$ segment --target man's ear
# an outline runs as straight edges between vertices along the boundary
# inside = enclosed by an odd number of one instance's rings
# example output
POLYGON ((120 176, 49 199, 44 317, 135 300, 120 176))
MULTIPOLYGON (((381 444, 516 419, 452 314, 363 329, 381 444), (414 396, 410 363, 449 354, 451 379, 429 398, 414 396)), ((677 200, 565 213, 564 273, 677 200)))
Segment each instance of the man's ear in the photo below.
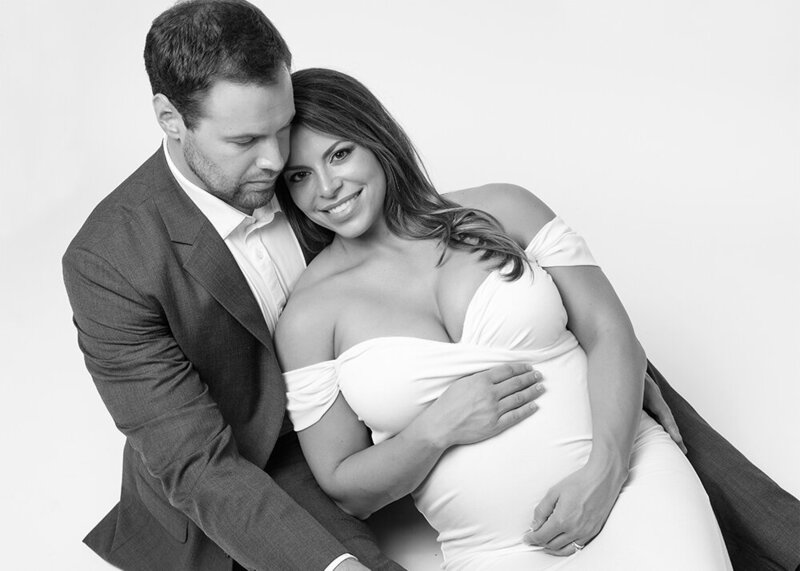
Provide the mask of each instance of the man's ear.
POLYGON ((152 101, 157 121, 159 125, 165 133, 167 137, 176 141, 182 141, 187 130, 181 115, 170 101, 165 95, 159 93, 154 95, 152 101))

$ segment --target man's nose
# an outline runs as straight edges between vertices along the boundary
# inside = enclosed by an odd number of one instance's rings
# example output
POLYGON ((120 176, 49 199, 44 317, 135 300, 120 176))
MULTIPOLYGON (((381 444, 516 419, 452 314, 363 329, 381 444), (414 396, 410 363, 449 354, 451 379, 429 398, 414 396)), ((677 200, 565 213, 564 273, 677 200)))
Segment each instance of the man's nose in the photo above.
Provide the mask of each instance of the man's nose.
POLYGON ((272 171, 277 173, 282 170, 286 160, 286 155, 277 140, 272 138, 268 138, 260 143, 258 149, 258 153, 256 161, 256 165, 259 169, 272 171))

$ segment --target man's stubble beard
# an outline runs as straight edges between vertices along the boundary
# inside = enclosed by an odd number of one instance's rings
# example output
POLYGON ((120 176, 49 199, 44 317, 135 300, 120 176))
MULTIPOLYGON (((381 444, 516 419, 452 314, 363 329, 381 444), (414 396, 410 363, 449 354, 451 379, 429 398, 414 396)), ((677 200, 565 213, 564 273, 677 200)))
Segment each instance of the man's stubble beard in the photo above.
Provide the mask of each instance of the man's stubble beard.
POLYGON ((191 137, 186 137, 183 146, 183 153, 186 164, 203 184, 207 192, 238 210, 247 210, 247 214, 252 214, 253 210, 264 206, 271 201, 274 194, 274 185, 273 192, 265 193, 248 193, 243 190, 241 183, 231 183, 226 180, 225 174, 221 172, 217 165, 208 159, 194 144, 191 137))

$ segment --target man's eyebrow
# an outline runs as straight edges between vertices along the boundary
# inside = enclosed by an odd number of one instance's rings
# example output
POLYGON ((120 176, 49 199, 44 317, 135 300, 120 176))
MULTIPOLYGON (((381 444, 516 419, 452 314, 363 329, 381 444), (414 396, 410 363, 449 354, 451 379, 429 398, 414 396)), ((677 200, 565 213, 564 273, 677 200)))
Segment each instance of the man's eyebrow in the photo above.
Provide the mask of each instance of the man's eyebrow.
MULTIPOLYGON (((342 143, 347 141, 344 139, 338 139, 326 149, 323 153, 323 159, 327 159, 337 146, 342 143)), ((305 169, 309 169, 310 167, 304 165, 296 164, 286 165, 283 170, 284 173, 288 171, 294 170, 305 169)))
MULTIPOLYGON (((223 137, 227 140, 231 140, 250 138, 259 138, 264 136, 260 133, 256 133, 242 132, 244 133, 230 134, 223 137)), ((290 127, 294 118, 294 113, 278 130, 278 131, 282 131, 290 127)))

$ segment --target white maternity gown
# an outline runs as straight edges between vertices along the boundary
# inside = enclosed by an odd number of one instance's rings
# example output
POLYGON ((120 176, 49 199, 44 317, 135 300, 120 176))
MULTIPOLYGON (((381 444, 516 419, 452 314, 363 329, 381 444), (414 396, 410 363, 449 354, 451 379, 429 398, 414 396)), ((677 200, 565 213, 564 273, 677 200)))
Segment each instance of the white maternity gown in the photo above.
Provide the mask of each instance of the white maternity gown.
POLYGON ((437 532, 447 571, 495 570, 500 571, 575 570, 704 570, 731 569, 721 534, 702 485, 684 455, 655 421, 642 412, 634 447, 629 476, 602 532, 580 552, 568 557, 550 556, 520 541, 530 524, 534 509, 550 487, 586 463, 592 444, 592 426, 587 384, 587 358, 567 326, 567 315, 557 288, 543 266, 596 265, 583 240, 557 218, 545 225, 526 250, 534 268, 515 282, 504 281, 497 271, 490 273, 474 294, 467 310, 461 342, 449 343, 403 336, 379 337, 354 345, 336 358, 286 373, 289 412, 297 432, 317 422, 341 392, 357 416, 370 428, 376 444, 398 433, 456 379, 503 363, 527 361, 543 374, 546 390, 534 415, 487 441, 448 449, 413 496, 416 506, 437 532))

